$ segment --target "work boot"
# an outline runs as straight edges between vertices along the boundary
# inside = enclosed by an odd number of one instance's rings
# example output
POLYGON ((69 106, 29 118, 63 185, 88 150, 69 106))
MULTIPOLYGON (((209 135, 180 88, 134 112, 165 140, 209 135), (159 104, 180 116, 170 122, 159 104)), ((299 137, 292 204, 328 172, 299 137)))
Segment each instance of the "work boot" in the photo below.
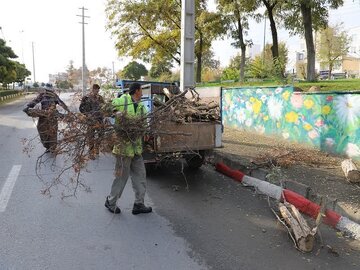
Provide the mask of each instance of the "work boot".
POLYGON ((116 214, 120 214, 121 212, 120 208, 115 205, 113 206, 111 206, 109 202, 108 197, 107 197, 105 202, 105 206, 111 213, 116 214))
POLYGON ((150 207, 145 206, 143 203, 134 203, 133 210, 132 209, 132 214, 135 215, 142 213, 148 213, 152 212, 152 208, 150 207))

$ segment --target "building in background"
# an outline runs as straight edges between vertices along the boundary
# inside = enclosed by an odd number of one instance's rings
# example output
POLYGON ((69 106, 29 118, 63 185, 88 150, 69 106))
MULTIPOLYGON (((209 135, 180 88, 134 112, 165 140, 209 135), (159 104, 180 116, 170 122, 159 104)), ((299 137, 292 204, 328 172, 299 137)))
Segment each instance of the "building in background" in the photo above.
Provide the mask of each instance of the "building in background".
POLYGON ((59 72, 61 73, 53 74, 49 74, 49 83, 53 85, 55 85, 57 81, 67 81, 68 79, 68 74, 65 72, 59 72))

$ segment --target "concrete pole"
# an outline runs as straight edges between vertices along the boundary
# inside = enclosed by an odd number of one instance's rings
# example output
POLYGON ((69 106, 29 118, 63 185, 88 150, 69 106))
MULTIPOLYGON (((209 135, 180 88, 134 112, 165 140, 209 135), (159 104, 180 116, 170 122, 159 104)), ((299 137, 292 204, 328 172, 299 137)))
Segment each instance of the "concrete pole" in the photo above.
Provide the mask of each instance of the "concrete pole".
POLYGON ((34 83, 36 82, 35 69, 35 62, 34 47, 34 42, 32 42, 32 53, 33 67, 33 75, 34 83))
POLYGON ((181 54, 180 85, 180 90, 183 91, 187 88, 195 88, 194 69, 194 45, 195 39, 194 35, 195 31, 195 5, 194 0, 182 0, 181 3, 181 54))
POLYGON ((85 32, 84 11, 84 7, 82 7, 82 92, 83 96, 85 95, 86 87, 85 70, 85 32))
POLYGON ((81 7, 82 13, 81 15, 77 15, 77 16, 82 17, 82 21, 80 22, 82 25, 82 95, 84 96, 86 93, 86 72, 85 67, 86 69, 85 58, 85 24, 88 24, 86 23, 85 22, 85 17, 88 18, 90 17, 86 16, 85 15, 85 10, 87 10, 86 8, 82 7, 81 7))

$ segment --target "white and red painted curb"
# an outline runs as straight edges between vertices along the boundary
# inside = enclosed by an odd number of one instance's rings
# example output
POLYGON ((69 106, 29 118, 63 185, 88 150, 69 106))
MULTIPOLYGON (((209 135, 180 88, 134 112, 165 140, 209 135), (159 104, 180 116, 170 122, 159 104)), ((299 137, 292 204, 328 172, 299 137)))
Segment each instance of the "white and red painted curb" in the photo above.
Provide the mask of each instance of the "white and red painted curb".
MULTIPOLYGON (((285 201, 292 204, 301 212, 315 219, 316 219, 320 211, 320 206, 317 204, 292 191, 259 179, 245 175, 245 174, 238 170, 234 170, 222 163, 217 163, 215 166, 216 170, 227 176, 228 176, 245 185, 255 187, 260 192, 270 197, 279 201, 285 201)), ((344 217, 332 210, 327 209, 325 212, 325 216, 323 219, 324 223, 349 235, 355 239, 360 240, 360 225, 346 217, 344 217)))

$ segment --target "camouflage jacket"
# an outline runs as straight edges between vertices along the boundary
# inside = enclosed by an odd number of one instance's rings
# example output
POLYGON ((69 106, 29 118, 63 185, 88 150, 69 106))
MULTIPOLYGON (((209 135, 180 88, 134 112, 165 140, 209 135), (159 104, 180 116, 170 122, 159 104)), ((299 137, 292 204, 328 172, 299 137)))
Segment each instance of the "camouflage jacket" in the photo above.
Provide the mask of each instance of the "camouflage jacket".
POLYGON ((27 108, 34 108, 39 102, 41 105, 41 109, 43 110, 56 109, 56 105, 60 105, 62 107, 66 110, 69 111, 69 110, 67 106, 59 97, 56 93, 50 90, 45 90, 45 92, 40 93, 36 98, 29 103, 27 104, 27 108))
POLYGON ((104 117, 102 117, 101 108, 104 103, 104 100, 102 96, 98 95, 95 96, 91 95, 87 95, 82 98, 79 108, 79 111, 84 114, 98 120, 100 120, 104 117))

